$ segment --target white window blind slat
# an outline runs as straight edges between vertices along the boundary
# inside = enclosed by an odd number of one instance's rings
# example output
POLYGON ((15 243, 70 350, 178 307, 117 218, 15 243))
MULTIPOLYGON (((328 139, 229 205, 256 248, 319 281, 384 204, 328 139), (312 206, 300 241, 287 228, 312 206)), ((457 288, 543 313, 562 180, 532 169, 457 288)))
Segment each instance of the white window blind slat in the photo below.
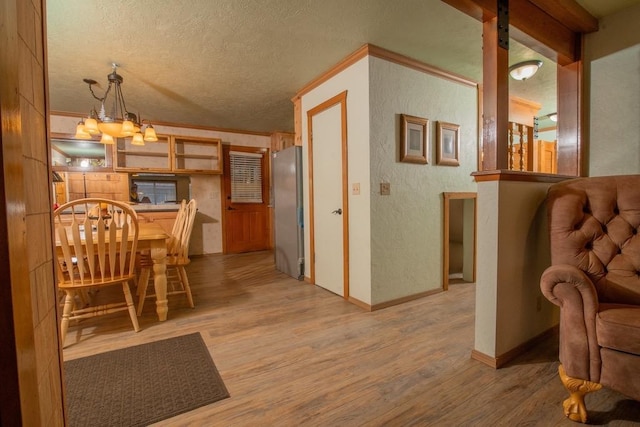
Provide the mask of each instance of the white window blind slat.
POLYGON ((232 203, 263 203, 262 186, 262 160, 263 154, 243 152, 230 151, 231 198, 232 203))

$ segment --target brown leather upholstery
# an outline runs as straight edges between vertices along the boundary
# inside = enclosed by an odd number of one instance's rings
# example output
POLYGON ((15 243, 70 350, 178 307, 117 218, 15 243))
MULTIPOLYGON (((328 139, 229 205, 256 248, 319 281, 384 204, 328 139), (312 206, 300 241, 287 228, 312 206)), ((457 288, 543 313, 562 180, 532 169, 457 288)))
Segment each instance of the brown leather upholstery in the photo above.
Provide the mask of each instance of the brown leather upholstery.
POLYGON ((640 234, 640 175, 579 178, 552 185, 549 189, 547 203, 552 266, 545 271, 541 279, 541 291, 549 300, 560 307, 560 360, 568 376, 601 384, 640 401, 640 234))

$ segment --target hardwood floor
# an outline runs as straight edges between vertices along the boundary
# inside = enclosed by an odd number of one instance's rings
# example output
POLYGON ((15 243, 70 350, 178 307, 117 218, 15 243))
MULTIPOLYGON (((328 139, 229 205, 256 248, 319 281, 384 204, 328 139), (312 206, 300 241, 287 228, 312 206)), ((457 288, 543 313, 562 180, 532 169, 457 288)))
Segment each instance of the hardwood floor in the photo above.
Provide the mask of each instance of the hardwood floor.
MULTIPOLYGON (((271 251, 231 256, 213 255, 193 259, 188 270, 196 307, 190 310, 183 295, 170 299, 168 321, 157 322, 154 302, 148 301, 140 318, 141 332, 133 332, 128 316, 119 313, 70 325, 64 352, 65 360, 197 331, 201 333, 232 397, 156 424, 163 426, 573 426, 580 425, 563 418, 561 403, 567 396, 557 374, 557 336, 501 369, 494 370, 470 358, 474 340, 475 286, 467 283, 450 285, 449 291, 369 313, 320 288, 295 280, 275 270, 271 251)), ((640 425, 640 403, 606 389, 586 396, 591 424, 619 426, 640 425)))

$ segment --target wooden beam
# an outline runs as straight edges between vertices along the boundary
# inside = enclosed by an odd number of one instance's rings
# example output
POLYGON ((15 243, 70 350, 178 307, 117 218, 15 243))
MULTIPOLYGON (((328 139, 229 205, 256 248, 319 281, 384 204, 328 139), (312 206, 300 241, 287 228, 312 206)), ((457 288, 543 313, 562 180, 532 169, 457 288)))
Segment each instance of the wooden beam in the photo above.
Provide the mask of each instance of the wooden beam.
POLYGON ((509 19, 512 38, 546 56, 552 51, 556 55, 549 57, 559 63, 567 64, 577 60, 577 43, 580 33, 576 33, 527 0, 510 0, 509 5, 509 19), (531 43, 534 39, 538 43, 531 43))
POLYGON ((528 0, 574 32, 587 33, 598 31, 599 27, 598 20, 579 4, 573 0, 528 0))
POLYGON ((497 15, 497 0, 441 0, 445 3, 482 22, 489 20, 497 15))
MULTIPOLYGON (((509 18, 512 38, 563 65, 567 65, 579 59, 577 56, 581 32, 589 32, 597 30, 597 20, 573 0, 510 0, 509 5, 509 18)), ((493 0, 442 0, 447 4, 483 22, 488 20, 497 15, 497 2, 493 0)))

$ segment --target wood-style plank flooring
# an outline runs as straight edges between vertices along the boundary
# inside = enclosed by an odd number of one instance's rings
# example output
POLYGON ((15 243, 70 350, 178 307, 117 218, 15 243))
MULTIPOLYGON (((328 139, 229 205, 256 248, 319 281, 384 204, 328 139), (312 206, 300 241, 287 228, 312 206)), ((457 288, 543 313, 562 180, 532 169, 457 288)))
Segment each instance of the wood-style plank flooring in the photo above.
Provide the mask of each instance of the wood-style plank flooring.
MULTIPOLYGON (((232 397, 155 424, 159 426, 573 426, 580 425, 564 418, 560 404, 567 395, 557 376, 557 335, 498 371, 470 358, 474 340, 475 285, 471 284, 454 284, 445 292, 374 312, 367 312, 320 288, 296 280, 276 271, 271 251, 229 256, 215 255, 194 258, 188 270, 196 305, 195 309, 188 308, 185 296, 170 298, 168 321, 157 322, 154 300, 147 300, 140 320, 141 332, 134 333, 126 311, 70 325, 64 353, 65 360, 197 331, 201 333, 232 397)), ((586 396, 591 424, 618 426, 640 425, 640 403, 606 389, 586 396)))

